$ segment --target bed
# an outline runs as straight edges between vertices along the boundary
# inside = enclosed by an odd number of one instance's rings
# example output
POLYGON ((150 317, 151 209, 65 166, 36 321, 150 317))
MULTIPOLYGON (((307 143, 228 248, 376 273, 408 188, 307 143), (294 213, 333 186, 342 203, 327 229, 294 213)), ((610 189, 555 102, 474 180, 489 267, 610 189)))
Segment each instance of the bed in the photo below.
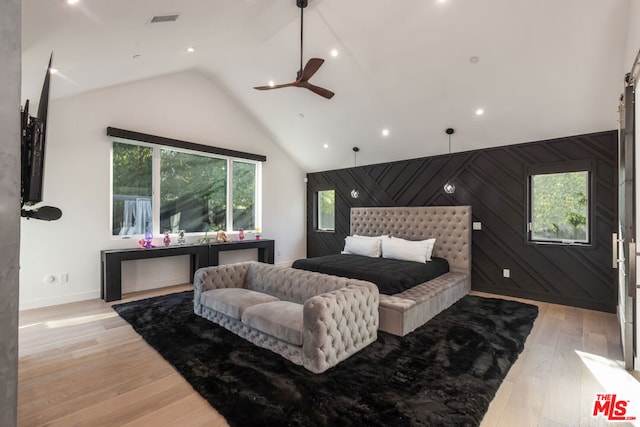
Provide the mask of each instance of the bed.
MULTIPOLYGON (((391 260, 346 254, 298 260, 293 263, 293 267, 335 275, 371 281, 380 287, 380 330, 396 335, 403 336, 411 332, 470 292, 471 284, 471 206, 430 206, 426 207, 380 207, 352 208, 350 216, 351 235, 368 236, 388 235, 397 238, 415 241, 436 238, 433 248, 433 260, 447 266, 434 277, 427 276, 424 281, 407 287, 406 283, 399 289, 395 283, 389 288, 383 281, 399 275, 402 283, 405 275, 411 276, 408 281, 427 273, 408 272, 397 263, 387 264, 391 260)), ((419 264, 409 261, 403 261, 409 264, 419 264)))

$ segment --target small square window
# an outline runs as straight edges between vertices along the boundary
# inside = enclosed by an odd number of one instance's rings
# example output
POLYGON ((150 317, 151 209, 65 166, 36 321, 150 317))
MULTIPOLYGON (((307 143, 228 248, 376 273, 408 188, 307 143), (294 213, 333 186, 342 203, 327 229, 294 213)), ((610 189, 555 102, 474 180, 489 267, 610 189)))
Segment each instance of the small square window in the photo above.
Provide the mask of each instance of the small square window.
POLYGON ((324 231, 333 231, 335 227, 335 190, 324 190, 317 192, 317 229, 324 231))
POLYGON ((545 173, 530 175, 529 241, 535 242, 582 243, 589 243, 590 239, 589 197, 590 189, 590 171, 571 171, 573 172, 545 173))

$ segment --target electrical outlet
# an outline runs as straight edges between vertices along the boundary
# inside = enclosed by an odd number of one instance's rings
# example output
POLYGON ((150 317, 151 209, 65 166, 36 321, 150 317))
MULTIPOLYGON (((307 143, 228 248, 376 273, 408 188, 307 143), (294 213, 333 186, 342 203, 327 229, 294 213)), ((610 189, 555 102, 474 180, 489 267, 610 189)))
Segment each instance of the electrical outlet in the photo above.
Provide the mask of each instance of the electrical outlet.
POLYGON ((474 230, 480 230, 482 229, 482 225, 481 222, 475 222, 475 220, 472 224, 473 231, 474 230))
POLYGON ((506 278, 510 278, 510 269, 503 269, 503 277, 506 278))

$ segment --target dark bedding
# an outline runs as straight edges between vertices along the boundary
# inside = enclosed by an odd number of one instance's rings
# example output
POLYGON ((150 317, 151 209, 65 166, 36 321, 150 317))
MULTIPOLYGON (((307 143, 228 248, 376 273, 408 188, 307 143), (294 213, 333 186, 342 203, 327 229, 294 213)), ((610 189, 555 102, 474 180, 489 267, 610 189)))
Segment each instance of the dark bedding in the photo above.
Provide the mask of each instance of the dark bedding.
POLYGON ((383 258, 377 258, 348 254, 341 254, 296 260, 291 267, 316 272, 369 281, 377 285, 381 294, 391 295, 399 293, 416 285, 430 280, 449 271, 449 264, 445 259, 433 257, 431 262, 422 263, 383 258))

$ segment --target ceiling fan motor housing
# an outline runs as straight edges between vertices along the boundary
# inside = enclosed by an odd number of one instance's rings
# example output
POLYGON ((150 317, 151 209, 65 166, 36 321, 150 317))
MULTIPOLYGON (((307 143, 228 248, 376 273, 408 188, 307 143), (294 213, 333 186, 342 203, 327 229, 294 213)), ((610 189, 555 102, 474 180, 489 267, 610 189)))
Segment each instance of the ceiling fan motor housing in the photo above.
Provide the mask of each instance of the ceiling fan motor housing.
POLYGON ((297 5, 299 8, 303 8, 307 7, 308 3, 308 1, 306 0, 296 0, 297 5))

